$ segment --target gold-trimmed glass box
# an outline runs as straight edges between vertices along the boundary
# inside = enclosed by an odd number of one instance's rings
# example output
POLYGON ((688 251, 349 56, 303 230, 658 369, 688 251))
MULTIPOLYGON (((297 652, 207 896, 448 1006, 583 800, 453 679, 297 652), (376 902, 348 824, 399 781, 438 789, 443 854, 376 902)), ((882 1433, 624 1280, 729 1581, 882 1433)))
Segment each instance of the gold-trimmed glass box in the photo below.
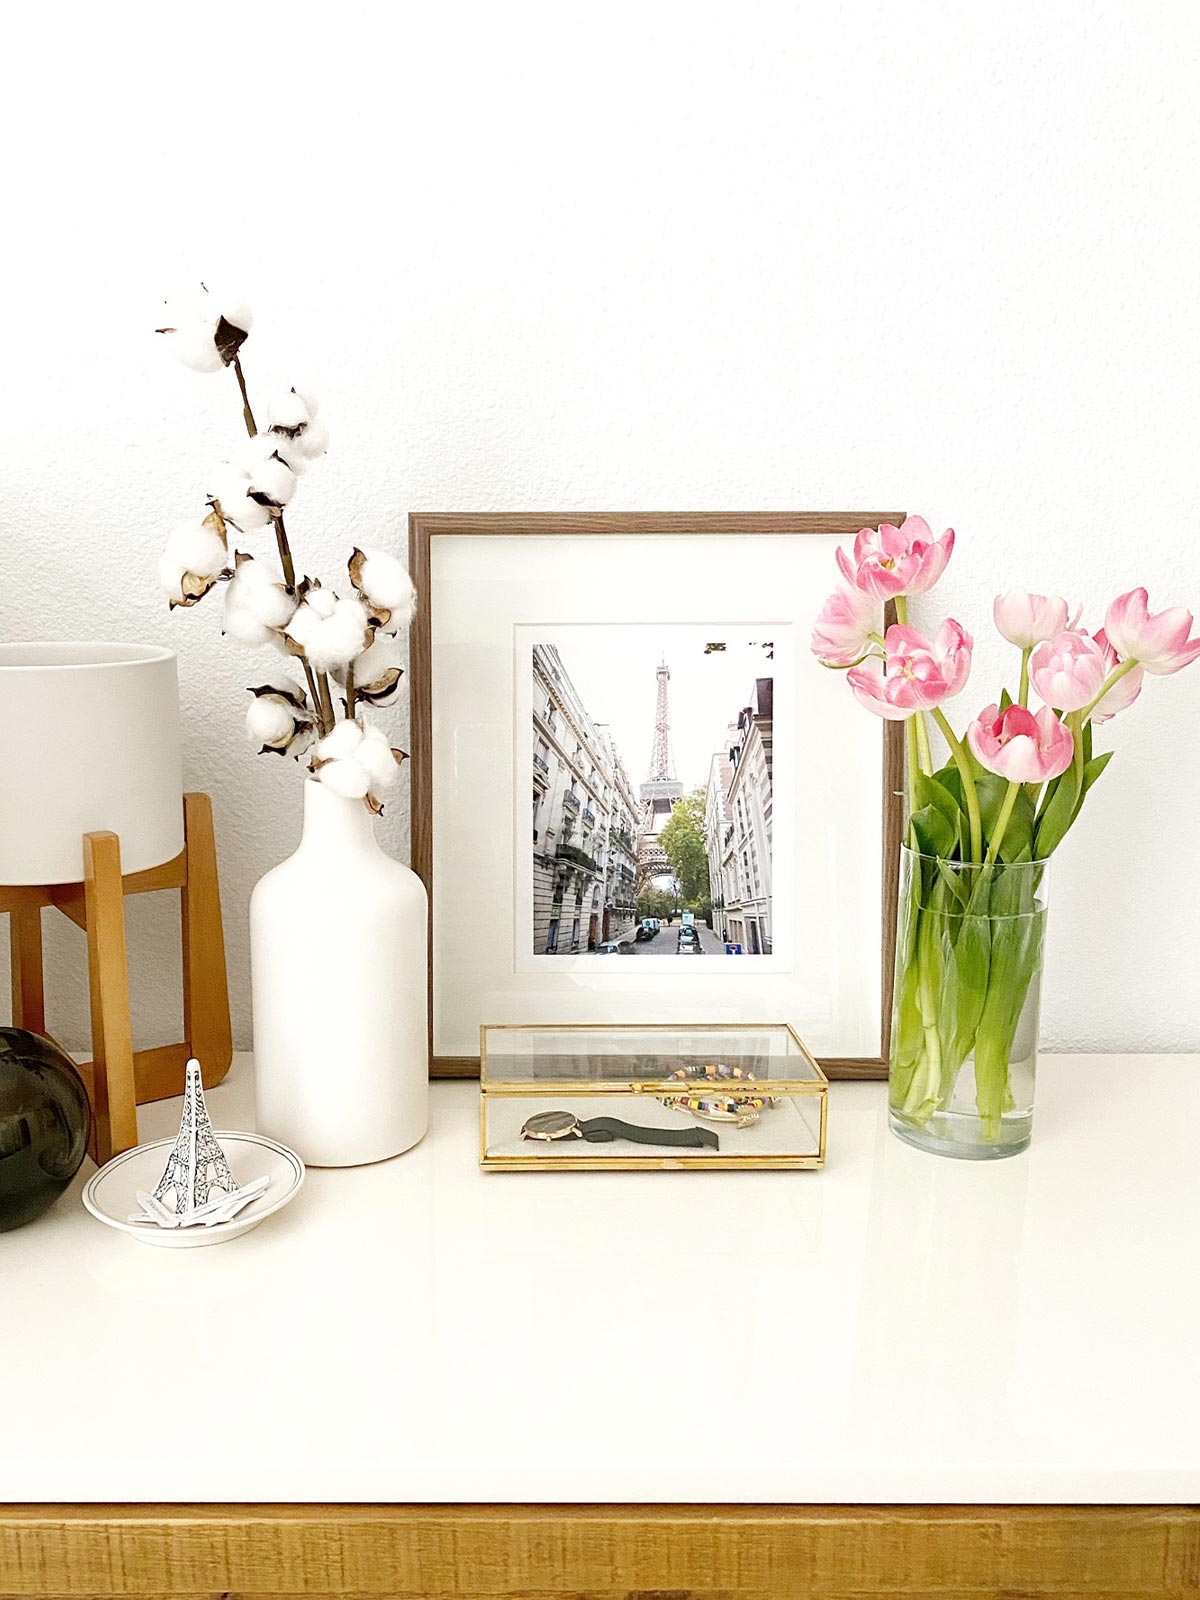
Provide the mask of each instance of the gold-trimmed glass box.
POLYGON ((481 1032, 480 1166, 485 1170, 810 1169, 824 1165, 828 1083, 821 1069, 790 1025, 588 1025, 484 1025, 481 1032))

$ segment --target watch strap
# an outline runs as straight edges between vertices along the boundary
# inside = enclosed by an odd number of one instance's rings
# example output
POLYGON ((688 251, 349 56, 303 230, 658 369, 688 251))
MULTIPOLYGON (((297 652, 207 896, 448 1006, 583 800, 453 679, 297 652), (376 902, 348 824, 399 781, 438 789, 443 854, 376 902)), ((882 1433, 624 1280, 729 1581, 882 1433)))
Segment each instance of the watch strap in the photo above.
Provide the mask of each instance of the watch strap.
POLYGON ((608 1142, 623 1140, 649 1145, 682 1148, 719 1148, 719 1135, 711 1129, 695 1127, 666 1129, 640 1127, 613 1117, 596 1117, 580 1121, 579 1127, 583 1138, 589 1142, 608 1142))

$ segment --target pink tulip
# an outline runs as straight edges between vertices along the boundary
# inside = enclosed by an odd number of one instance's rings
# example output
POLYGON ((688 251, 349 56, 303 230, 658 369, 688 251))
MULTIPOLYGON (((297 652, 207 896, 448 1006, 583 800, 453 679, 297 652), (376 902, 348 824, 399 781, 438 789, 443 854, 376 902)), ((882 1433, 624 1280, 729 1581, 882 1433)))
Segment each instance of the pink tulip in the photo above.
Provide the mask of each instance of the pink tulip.
POLYGON ((1030 679, 1041 700, 1061 711, 1076 711, 1091 703, 1099 693, 1108 673, 1104 648, 1085 632, 1068 630, 1037 646, 1030 659, 1030 679))
MULTIPOLYGON (((1140 665, 1132 668, 1110 689, 1104 694, 1092 711, 1089 720, 1095 723, 1103 723, 1132 704, 1141 692, 1144 679, 1144 670, 1140 665)), ((1119 664, 1119 658, 1109 642, 1105 630, 1101 629, 1094 636, 1096 644, 1104 650, 1106 678, 1119 664)))
POLYGON ((1021 589, 1012 589, 1006 595, 996 597, 993 610, 996 628, 1006 640, 1024 650, 1051 639, 1067 628, 1069 611, 1066 599, 1031 594, 1021 589))
POLYGON ((900 527, 884 523, 877 529, 864 528, 856 535, 852 560, 840 548, 837 554, 838 564, 847 580, 880 600, 928 592, 941 576, 951 555, 955 537, 953 529, 948 529, 935 541, 927 521, 918 516, 909 516, 900 527))
POLYGON ((1011 782, 1040 783, 1060 775, 1070 766, 1074 753, 1074 740, 1071 732, 1047 705, 1035 714, 1018 705, 1010 705, 1002 713, 995 703, 985 708, 968 728, 967 735, 971 750, 984 767, 1011 782))
POLYGON ((932 640, 907 626, 892 625, 885 636, 886 659, 849 670, 846 678, 859 702, 877 715, 890 720, 902 720, 915 711, 932 708, 960 692, 969 676, 973 643, 971 636, 954 620, 944 621, 932 640))
POLYGON ((1168 675, 1179 671, 1200 656, 1200 637, 1188 639, 1194 617, 1182 607, 1173 607, 1152 616, 1148 609, 1148 596, 1145 588, 1137 588, 1122 595, 1112 602, 1106 614, 1105 629, 1108 641, 1121 659, 1134 659, 1151 675, 1168 675))
POLYGON ((883 627, 882 604, 872 596, 850 585, 841 584, 826 602, 817 618, 811 641, 811 650, 826 665, 841 667, 853 666, 861 660, 870 646, 870 635, 879 633, 883 627))

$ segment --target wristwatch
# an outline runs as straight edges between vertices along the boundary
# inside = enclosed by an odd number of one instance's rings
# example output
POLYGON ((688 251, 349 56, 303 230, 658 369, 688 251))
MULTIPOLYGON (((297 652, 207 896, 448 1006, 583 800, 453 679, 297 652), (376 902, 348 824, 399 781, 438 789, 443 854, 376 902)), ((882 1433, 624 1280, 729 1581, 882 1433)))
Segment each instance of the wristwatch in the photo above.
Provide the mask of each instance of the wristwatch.
POLYGON ((711 1129, 695 1127, 680 1129, 665 1129, 640 1127, 612 1117, 598 1117, 582 1120, 568 1111, 547 1111, 527 1118, 521 1129, 521 1138, 542 1141, 581 1138, 588 1142, 603 1143, 623 1140, 650 1145, 697 1149, 719 1149, 719 1136, 711 1129))

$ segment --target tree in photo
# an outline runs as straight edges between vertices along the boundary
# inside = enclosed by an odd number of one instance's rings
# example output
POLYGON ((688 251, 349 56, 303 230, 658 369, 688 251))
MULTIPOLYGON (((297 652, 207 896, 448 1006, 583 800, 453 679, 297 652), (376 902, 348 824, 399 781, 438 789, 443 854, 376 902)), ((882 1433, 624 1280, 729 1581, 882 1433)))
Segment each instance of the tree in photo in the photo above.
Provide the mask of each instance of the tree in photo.
POLYGON ((665 921, 677 914, 679 907, 679 898, 674 892, 648 887, 638 896, 636 904, 636 914, 639 919, 650 917, 665 921))
POLYGON ((662 830, 658 839, 667 855, 680 888, 682 902, 691 909, 697 909, 709 897, 709 873, 707 852, 703 832, 705 793, 702 788, 697 788, 674 804, 671 817, 662 830))

